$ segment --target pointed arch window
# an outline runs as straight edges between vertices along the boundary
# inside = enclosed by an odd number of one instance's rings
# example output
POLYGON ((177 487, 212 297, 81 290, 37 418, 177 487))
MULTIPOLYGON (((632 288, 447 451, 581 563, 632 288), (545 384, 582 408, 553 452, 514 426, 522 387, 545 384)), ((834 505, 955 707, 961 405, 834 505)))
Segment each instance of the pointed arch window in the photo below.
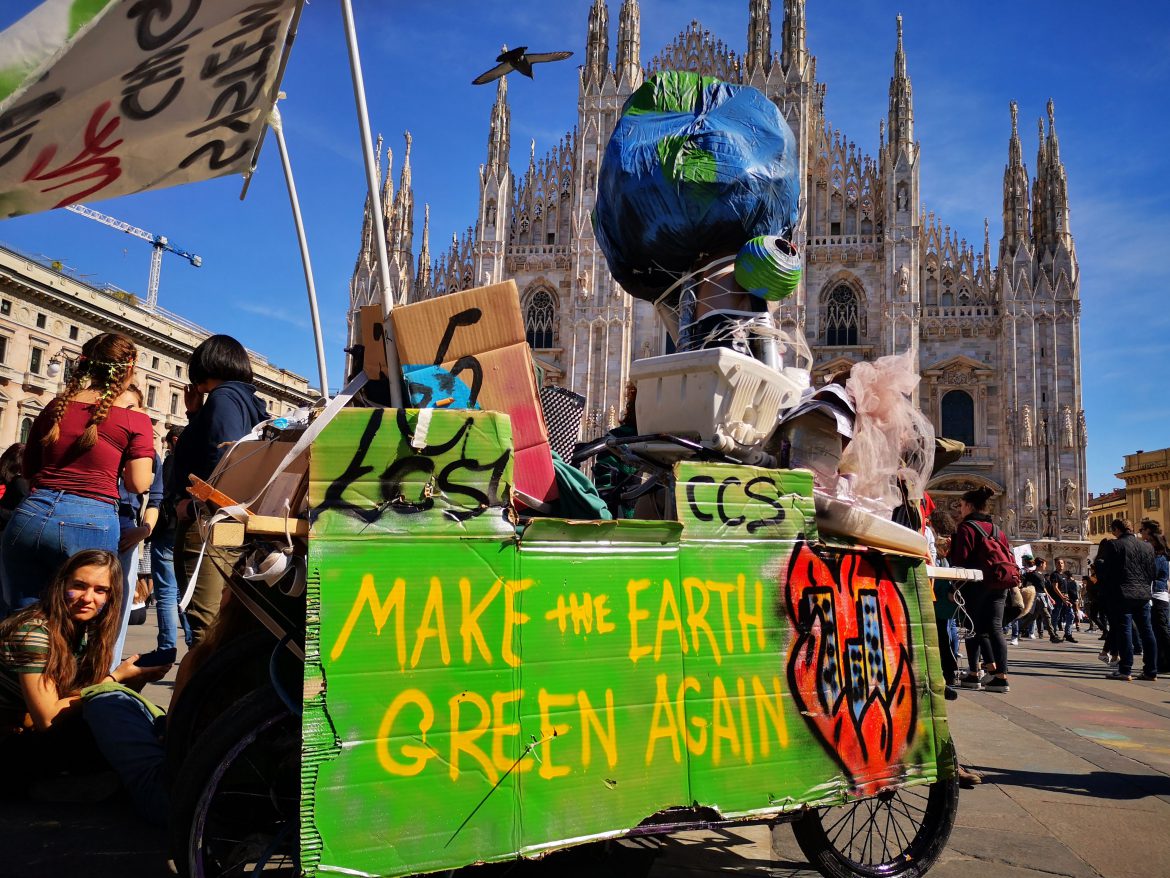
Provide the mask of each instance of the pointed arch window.
POLYGON ((832 291, 825 301, 825 345, 830 346, 855 346, 859 344, 859 327, 860 321, 858 296, 852 288, 845 284, 840 284, 832 291))
POLYGON ((532 349, 547 349, 554 347, 554 331, 556 312, 556 304, 551 294, 544 290, 539 290, 529 299, 525 314, 526 336, 528 343, 532 349))
POLYGON ((961 390, 951 390, 942 397, 940 409, 941 432, 944 437, 960 441, 970 447, 975 445, 975 414, 974 401, 970 394, 961 390))

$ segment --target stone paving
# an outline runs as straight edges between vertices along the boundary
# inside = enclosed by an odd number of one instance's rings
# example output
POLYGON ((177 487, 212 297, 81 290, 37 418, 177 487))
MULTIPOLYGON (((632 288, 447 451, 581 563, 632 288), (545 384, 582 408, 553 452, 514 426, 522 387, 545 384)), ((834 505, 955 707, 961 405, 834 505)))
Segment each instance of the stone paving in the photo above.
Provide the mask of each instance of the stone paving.
MULTIPOLYGON (((946 852, 931 873, 931 878, 1023 878, 1029 876, 1084 878, 1152 878, 1170 873, 1170 679, 1151 683, 1106 681, 1106 666, 1097 661, 1097 635, 1084 633, 1076 645, 1027 640, 1011 650, 1011 693, 964 692, 950 707, 955 739, 963 762, 985 774, 984 785, 961 793, 958 821, 946 852)), ((158 878, 168 875, 162 835, 130 817, 128 802, 120 798, 95 806, 69 806, 0 800, 0 878, 49 878, 71 875, 99 878, 158 878)), ((759 827, 687 833, 661 843, 651 878, 691 878, 732 874, 798 878, 815 876, 804 860, 787 826, 772 832, 759 827)), ((132 628, 128 648, 145 651, 154 645, 154 627, 132 628)), ((169 699, 169 681, 162 681, 147 694, 161 704, 169 699)), ((554 868, 526 868, 522 872, 565 875, 560 863, 554 868)))

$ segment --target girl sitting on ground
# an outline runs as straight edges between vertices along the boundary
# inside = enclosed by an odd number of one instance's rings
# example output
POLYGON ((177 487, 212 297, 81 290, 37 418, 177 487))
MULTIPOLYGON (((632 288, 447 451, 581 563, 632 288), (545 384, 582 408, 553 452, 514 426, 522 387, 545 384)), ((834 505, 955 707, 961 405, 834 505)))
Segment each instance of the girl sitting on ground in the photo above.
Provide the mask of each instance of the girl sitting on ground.
POLYGON ((75 773, 91 773, 104 765, 80 711, 80 691, 89 686, 110 681, 137 688, 163 676, 169 667, 140 668, 134 663, 138 656, 132 656, 109 672, 120 619, 123 598, 121 567, 114 552, 92 549, 79 552, 69 558, 47 585, 39 601, 0 623, 0 770, 6 778, 25 777, 49 764, 75 773))

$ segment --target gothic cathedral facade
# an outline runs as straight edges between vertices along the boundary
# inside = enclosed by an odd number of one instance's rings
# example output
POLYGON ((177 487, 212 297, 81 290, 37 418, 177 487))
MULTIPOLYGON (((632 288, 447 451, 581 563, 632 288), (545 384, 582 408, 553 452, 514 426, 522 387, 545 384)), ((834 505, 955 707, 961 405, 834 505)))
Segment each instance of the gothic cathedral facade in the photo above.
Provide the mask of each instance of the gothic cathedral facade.
MULTIPOLYGON (((477 220, 433 261, 426 214, 417 261, 413 254, 414 205, 410 173, 410 135, 396 188, 388 151, 381 217, 389 254, 392 297, 402 303, 512 278, 520 290, 530 344, 547 382, 569 387, 587 398, 585 433, 596 436, 618 421, 631 361, 664 353, 665 333, 651 306, 626 295, 609 274, 590 224, 599 163, 624 102, 649 74, 661 69, 685 69, 756 87, 776 103, 798 137, 802 180, 802 228, 796 237, 805 261, 802 285, 777 313, 786 329, 804 332, 814 355, 814 383, 852 363, 910 350, 922 377, 918 402, 940 433, 966 442, 967 454, 932 481, 932 497, 956 511, 960 492, 984 484, 997 491, 993 513, 1012 539, 1066 560, 1073 571, 1086 569, 1086 431, 1081 399, 1079 269, 1070 229, 1067 182, 1050 101, 1032 176, 1025 165, 1014 101, 1003 185, 1003 230, 994 259, 987 222, 980 251, 921 205, 921 144, 915 140, 912 93, 899 15, 888 106, 876 157, 864 154, 824 117, 825 92, 806 42, 805 0, 784 0, 779 51, 773 52, 771 0, 750 0, 746 53, 738 55, 694 21, 646 65, 642 64, 638 0, 622 0, 612 60, 608 4, 595 0, 588 17, 584 64, 580 67, 577 127, 539 159, 532 148, 524 174, 512 176, 507 78, 500 78, 489 121, 486 162, 480 167, 477 220)), ((351 286, 351 332, 356 332, 355 308, 383 299, 372 238, 376 224, 367 205, 358 260, 351 286)))

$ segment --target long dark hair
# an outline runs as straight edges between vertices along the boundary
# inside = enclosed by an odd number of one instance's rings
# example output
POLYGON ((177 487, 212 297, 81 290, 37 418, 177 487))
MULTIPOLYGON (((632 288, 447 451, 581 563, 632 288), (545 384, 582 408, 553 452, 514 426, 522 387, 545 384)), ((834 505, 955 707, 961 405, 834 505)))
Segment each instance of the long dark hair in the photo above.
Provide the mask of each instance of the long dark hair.
POLYGON ((1160 532, 1149 532, 1148 540, 1154 551, 1155 555, 1160 555, 1166 557, 1170 557, 1170 549, 1168 549, 1168 545, 1166 537, 1160 532))
POLYGON ((22 460, 26 444, 18 442, 9 446, 0 457, 0 484, 7 485, 22 475, 22 460))
MULTIPOLYGON (((11 641, 20 627, 27 624, 43 625, 48 631, 49 651, 43 677, 55 685, 59 697, 96 683, 106 676, 112 663, 114 646, 120 624, 123 595, 121 566, 117 555, 109 551, 93 549, 80 551, 69 558, 42 592, 40 601, 0 622, 0 641, 11 641), (87 642, 86 648, 79 661, 74 655, 75 645, 82 633, 81 627, 70 617, 66 593, 77 570, 89 566, 104 567, 108 572, 110 591, 106 605, 96 618, 84 626, 87 642)), ((18 663, 25 663, 34 657, 22 655, 18 643, 15 658, 18 663)))

